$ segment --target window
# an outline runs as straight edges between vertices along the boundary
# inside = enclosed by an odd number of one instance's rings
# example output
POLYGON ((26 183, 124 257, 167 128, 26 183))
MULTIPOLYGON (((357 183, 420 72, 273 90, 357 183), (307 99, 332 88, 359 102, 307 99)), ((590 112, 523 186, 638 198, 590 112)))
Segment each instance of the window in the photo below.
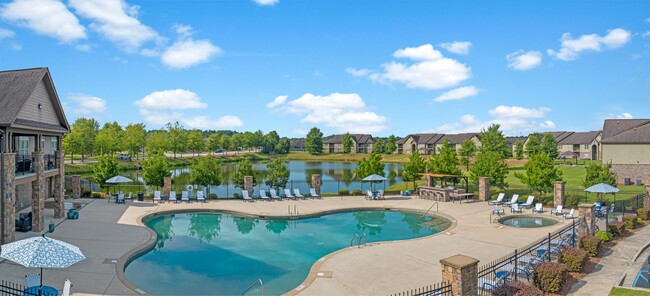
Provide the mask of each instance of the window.
POLYGON ((44 151, 45 147, 45 138, 43 137, 41 137, 40 150, 41 152, 44 151))
POLYGON ((586 144, 582 147, 584 147, 584 149, 589 149, 589 144, 586 144))
POLYGON ((19 139, 19 155, 22 156, 28 156, 29 150, 29 138, 25 136, 20 136, 19 139))
POLYGON ((55 137, 51 137, 51 154, 56 154, 56 153, 58 149, 58 139, 55 137))

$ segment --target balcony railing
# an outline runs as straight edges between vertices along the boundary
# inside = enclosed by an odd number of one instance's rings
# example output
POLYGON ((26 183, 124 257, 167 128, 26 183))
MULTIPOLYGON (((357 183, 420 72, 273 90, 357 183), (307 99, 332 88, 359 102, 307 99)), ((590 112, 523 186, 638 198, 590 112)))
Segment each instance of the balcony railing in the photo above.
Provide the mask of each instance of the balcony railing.
POLYGON ((16 155, 16 167, 15 171, 16 175, 23 175, 31 173, 34 173, 33 159, 34 158, 28 155, 16 155))
POLYGON ((60 161, 57 154, 47 154, 45 155, 44 156, 44 168, 45 170, 49 170, 58 169, 60 165, 60 161))

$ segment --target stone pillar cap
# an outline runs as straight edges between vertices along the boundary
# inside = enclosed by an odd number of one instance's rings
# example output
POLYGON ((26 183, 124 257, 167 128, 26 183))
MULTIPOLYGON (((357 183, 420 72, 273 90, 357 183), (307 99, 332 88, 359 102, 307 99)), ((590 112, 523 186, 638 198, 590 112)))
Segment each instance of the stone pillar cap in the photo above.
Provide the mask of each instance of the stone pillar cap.
POLYGON ((595 204, 580 204, 579 203, 578 208, 594 208, 595 206, 595 204))
POLYGON ((462 268, 471 265, 478 264, 479 260, 475 258, 459 254, 453 256, 441 259, 439 263, 457 268, 462 268))
POLYGON ((554 183, 558 184, 556 183, 562 183, 563 184, 567 182, 565 181, 555 181, 554 183))

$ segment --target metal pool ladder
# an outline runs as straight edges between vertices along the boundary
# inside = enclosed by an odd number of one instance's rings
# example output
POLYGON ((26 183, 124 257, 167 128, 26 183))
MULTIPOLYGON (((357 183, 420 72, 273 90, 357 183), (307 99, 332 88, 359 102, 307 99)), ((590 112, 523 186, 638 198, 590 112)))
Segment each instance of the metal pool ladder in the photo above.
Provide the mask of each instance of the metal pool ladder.
POLYGON ((249 290, 258 284, 260 285, 261 289, 260 295, 264 296, 264 288, 263 283, 261 279, 258 279, 253 283, 241 293, 241 295, 245 295, 249 290))
POLYGON ((360 248, 362 238, 364 242, 364 245, 366 245, 367 241, 365 231, 360 237, 356 232, 354 235, 351 239, 350 243, 350 247, 353 247, 353 243, 356 237, 357 241, 357 247, 360 248))
POLYGON ((438 202, 434 202, 430 208, 420 217, 423 218, 424 218, 433 207, 434 206, 436 206, 436 211, 439 211, 438 202))

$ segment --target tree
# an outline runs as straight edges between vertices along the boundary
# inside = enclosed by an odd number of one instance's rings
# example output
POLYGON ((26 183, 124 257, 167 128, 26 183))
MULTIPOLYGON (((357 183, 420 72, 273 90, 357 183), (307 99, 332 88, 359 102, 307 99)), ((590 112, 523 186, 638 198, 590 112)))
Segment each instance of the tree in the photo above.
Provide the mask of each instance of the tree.
POLYGON ((196 152, 200 152, 204 150, 206 146, 206 142, 202 132, 199 130, 191 130, 187 135, 187 150, 188 148, 191 152, 192 150, 193 157, 196 152))
POLYGON ((114 155, 114 153, 122 150, 123 142, 123 131, 121 126, 116 122, 110 123, 105 123, 101 130, 99 130, 96 136, 95 142, 94 149, 97 154, 101 154, 104 153, 114 155))
POLYGON ((221 185, 221 170, 220 166, 219 161, 209 156, 205 156, 194 160, 190 168, 190 183, 201 185, 208 188, 208 195, 210 192, 210 185, 217 186, 221 185))
POLYGON ((515 145, 514 149, 515 151, 515 155, 516 159, 521 160, 523 157, 524 151, 523 147, 523 143, 520 141, 516 141, 514 145, 515 145))
POLYGON ((420 155, 418 151, 413 151, 409 158, 409 162, 404 165, 402 173, 403 180, 407 182, 412 181, 413 183, 413 188, 415 191, 416 185, 416 181, 421 178, 420 173, 425 173, 426 165, 423 159, 420 155))
POLYGON ((164 154, 165 151, 167 151, 169 143, 168 138, 169 140, 169 135, 166 131, 162 130, 153 131, 148 134, 146 138, 146 149, 147 153, 154 154, 164 154))
POLYGON ((308 132, 306 136, 305 145, 306 151, 311 154, 319 154, 323 152, 323 139, 322 141, 323 134, 318 128, 314 127, 308 132))
POLYGON ((548 154, 551 158, 551 159, 555 159, 557 158, 559 154, 556 140, 555 139, 552 134, 548 133, 544 135, 544 136, 541 143, 541 151, 542 151, 548 154))
POLYGON ((499 130, 500 126, 499 124, 493 124, 487 128, 487 130, 484 129, 480 134, 481 144, 481 151, 493 151, 498 153, 502 159, 509 158, 512 154, 512 150, 508 147, 507 142, 501 131, 499 130))
POLYGON ((238 133, 234 134, 229 138, 229 145, 231 149, 235 150, 239 150, 244 147, 244 134, 238 133))
POLYGON ((582 183, 583 187, 587 188, 596 184, 603 183, 611 185, 616 187, 617 179, 617 175, 611 171, 612 163, 607 163, 602 165, 596 162, 591 162, 585 167, 586 173, 585 178, 582 183))
POLYGON ((389 154, 391 154, 395 152, 396 149, 397 151, 397 143, 396 145, 397 140, 398 140, 396 136, 392 135, 390 135, 387 139, 385 144, 384 147, 384 153, 389 154))
POLYGON ((136 160, 138 154, 145 148, 146 142, 146 135, 145 124, 141 123, 131 124, 127 125, 124 131, 123 144, 123 149, 127 150, 131 156, 135 156, 136 160))
POLYGON ((344 134, 342 138, 342 142, 343 150, 344 153, 348 154, 352 151, 353 141, 349 133, 349 132, 345 134, 344 134))
POLYGON ((284 137, 282 138, 281 138, 274 149, 277 154, 288 154, 290 150, 290 141, 288 138, 284 137))
POLYGON ((106 185, 105 181, 117 175, 118 175, 118 162, 116 158, 108 154, 102 154, 97 157, 98 162, 93 167, 93 176, 96 182, 102 185, 106 185))
POLYGON ((267 165, 267 174, 265 183, 269 186, 277 190, 282 187, 285 187, 287 182, 289 178, 289 171, 284 162, 280 159, 276 158, 267 165))
POLYGON ((177 153, 182 153, 186 151, 187 147, 187 135, 186 131, 182 125, 178 121, 173 124, 167 122, 166 128, 169 134, 169 144, 168 148, 173 152, 175 159, 177 153))
POLYGON ((364 158, 358 163, 358 167, 354 171, 358 178, 362 179, 373 174, 384 176, 384 164, 381 162, 382 158, 380 154, 373 152, 368 159, 364 158))
POLYGON ((244 188, 244 176, 253 176, 253 187, 256 183, 255 180, 254 173, 251 161, 246 158, 239 162, 237 168, 236 172, 232 176, 232 180, 235 186, 239 188, 244 188))
POLYGON ((373 146, 372 152, 375 153, 383 153, 384 147, 384 140, 382 139, 377 139, 373 146))
POLYGON ((72 148, 71 150, 81 154, 82 162, 85 160, 85 155, 92 154, 94 150, 96 137, 99 129, 99 123, 95 119, 79 118, 72 125, 70 134, 71 138, 68 142, 66 146, 74 145, 74 147, 66 147, 68 148, 72 148))
POLYGON ((226 134, 221 134, 219 142, 220 142, 220 146, 223 151, 226 151, 233 148, 231 146, 230 136, 229 136, 226 134))
POLYGON ((164 177, 170 177, 171 173, 170 168, 167 157, 163 154, 159 153, 149 155, 149 157, 141 162, 143 171, 142 177, 146 185, 160 187, 164 185, 164 177))
POLYGON ((541 143, 541 139, 540 135, 535 133, 529 136, 525 146, 525 153, 527 158, 531 158, 533 156, 541 153, 542 151, 541 143))
POLYGON ((447 140, 440 149, 440 153, 437 155, 433 155, 431 159, 428 164, 428 168, 430 173, 442 174, 457 175, 461 174, 460 170, 458 167, 459 163, 457 155, 454 148, 454 144, 453 144, 448 141, 447 140))
POLYGON ((215 151, 219 149, 223 146, 222 145, 221 139, 222 135, 217 133, 213 133, 208 136, 207 143, 207 147, 210 151, 212 153, 217 152, 215 151))
POLYGON ((481 151, 477 156, 474 164, 470 171, 469 178, 471 183, 478 183, 479 177, 489 177, 490 183, 502 188, 508 185, 505 181, 508 174, 508 166, 500 153, 495 151, 481 151))
POLYGON ((77 134, 71 132, 64 136, 63 140, 62 141, 62 146, 65 152, 70 154, 71 156, 71 163, 74 164, 74 154, 77 153, 81 153, 78 136, 77 134))
MULTIPOLYGON (((261 130, 257 130, 259 131, 254 132, 251 138, 251 143, 250 141, 251 147, 252 148, 257 149, 263 146, 265 140, 263 132, 261 130)), ((278 134, 276 133, 275 133, 276 135, 278 134)))
POLYGON ((547 153, 544 152, 530 156, 529 157, 529 161, 524 165, 525 173, 523 174, 517 172, 515 175, 522 183, 527 185, 531 189, 539 192, 540 196, 544 196, 544 193, 552 190, 554 182, 562 180, 562 172, 553 164, 553 160, 547 153))
POLYGON ((277 151, 275 151, 276 147, 280 140, 280 138, 276 131, 271 131, 263 137, 262 152, 263 153, 269 154, 277 151))
POLYGON ((476 154, 477 148, 474 142, 470 139, 468 139, 462 143, 460 150, 460 163, 466 166, 466 170, 469 171, 470 158, 474 156, 476 154))

